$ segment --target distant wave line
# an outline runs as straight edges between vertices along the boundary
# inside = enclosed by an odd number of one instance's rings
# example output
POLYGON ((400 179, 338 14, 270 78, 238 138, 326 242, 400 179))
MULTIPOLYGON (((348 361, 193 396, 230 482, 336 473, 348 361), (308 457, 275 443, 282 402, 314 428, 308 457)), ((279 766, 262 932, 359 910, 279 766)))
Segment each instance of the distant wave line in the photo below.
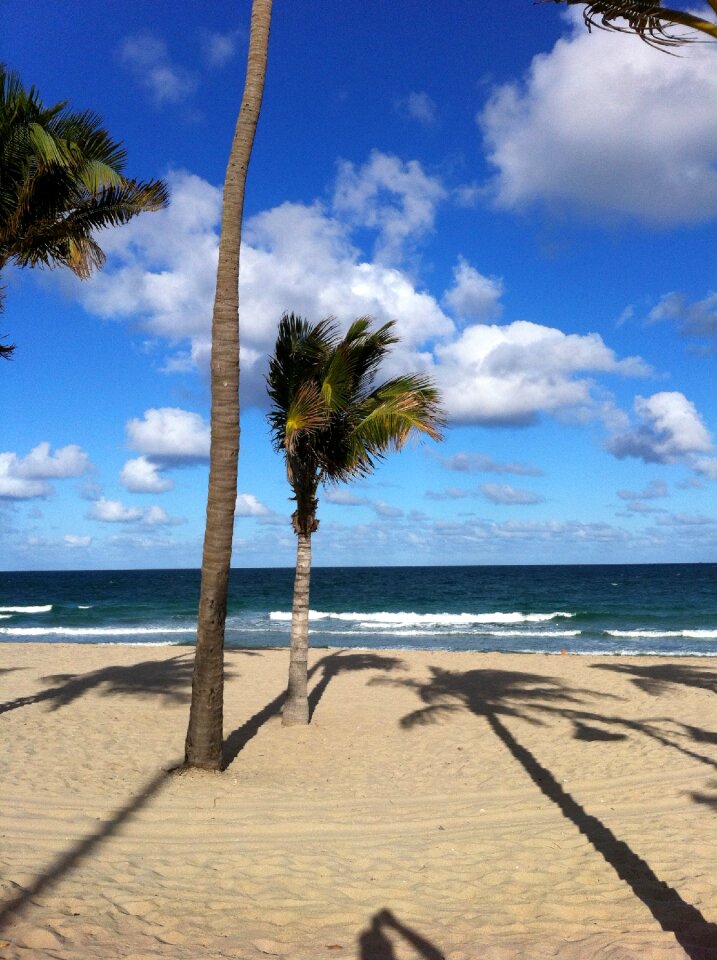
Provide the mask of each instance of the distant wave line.
POLYGON ((1 627, 0 634, 10 636, 44 636, 48 635, 63 636, 125 636, 165 634, 196 634, 196 628, 156 627, 125 628, 115 627, 99 627, 93 628, 79 627, 1 627))
POLYGON ((654 639, 663 637, 672 638, 700 639, 707 640, 717 639, 717 630, 695 630, 686 629, 677 631, 663 630, 634 630, 630 631, 616 630, 609 630, 605 631, 607 635, 618 638, 639 638, 654 639))
POLYGON ((15 613, 24 613, 33 614, 51 612, 53 608, 52 603, 47 605, 21 606, 0 606, 0 613, 6 613, 10 614, 15 613))

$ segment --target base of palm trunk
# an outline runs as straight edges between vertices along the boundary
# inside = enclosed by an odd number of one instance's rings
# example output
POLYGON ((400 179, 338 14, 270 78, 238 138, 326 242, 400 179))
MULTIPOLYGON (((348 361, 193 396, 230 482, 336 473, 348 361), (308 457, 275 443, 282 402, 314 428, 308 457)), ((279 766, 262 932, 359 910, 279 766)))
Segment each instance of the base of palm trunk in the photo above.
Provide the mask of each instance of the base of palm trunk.
POLYGON ((174 776, 182 776, 186 774, 196 772, 217 775, 223 773, 223 765, 217 766, 213 766, 191 762, 186 760, 181 764, 171 769, 167 772, 174 776))
POLYGON ((286 726, 297 725, 307 725, 309 722, 309 706, 307 697, 290 701, 285 704, 282 714, 282 725, 286 726))

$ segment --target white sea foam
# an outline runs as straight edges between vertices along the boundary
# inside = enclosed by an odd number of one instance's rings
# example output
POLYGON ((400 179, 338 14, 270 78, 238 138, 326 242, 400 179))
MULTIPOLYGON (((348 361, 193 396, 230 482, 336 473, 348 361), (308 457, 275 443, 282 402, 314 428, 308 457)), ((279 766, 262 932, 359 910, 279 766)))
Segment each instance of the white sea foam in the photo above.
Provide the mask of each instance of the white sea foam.
POLYGON ((112 645, 138 647, 157 647, 178 645, 180 641, 109 641, 106 645, 112 645))
MULTIPOLYGON (((548 613, 540 613, 526 614, 518 612, 499 612, 480 614, 463 613, 459 614, 445 613, 432 613, 422 614, 410 612, 387 612, 371 613, 351 612, 341 613, 310 610, 309 617, 310 621, 333 620, 356 623, 362 629, 384 629, 388 626, 402 627, 421 626, 436 626, 440 627, 459 626, 468 626, 476 624, 497 624, 542 623, 558 618, 572 618, 576 614, 559 611, 548 613)), ((292 612, 280 611, 272 611, 269 619, 273 621, 291 621, 292 612)))
MULTIPOLYGON (((567 637, 573 637, 581 635, 581 630, 567 631, 517 630, 513 631, 487 630, 480 633, 479 637, 488 637, 501 639, 509 637, 544 638, 559 639, 567 637)), ((434 630, 408 629, 386 629, 383 634, 389 637, 419 637, 444 638, 452 636, 464 636, 466 631, 458 630, 441 631, 438 635, 434 630)), ((352 631, 339 631, 321 630, 321 636, 356 636, 352 631)))
POLYGON ((100 637, 121 636, 140 636, 162 634, 193 634, 197 631, 195 627, 180 628, 156 627, 136 627, 132 628, 110 627, 98 627, 94 628, 74 627, 1 627, 0 635, 33 637, 48 636, 96 636, 100 637))
POLYGON ((12 615, 10 614, 0 614, 0 619, 10 619, 12 615))
MULTIPOLYGON (((552 630, 485 630, 476 635, 482 637, 504 638, 513 637, 548 638, 560 639, 567 637, 573 637, 581 635, 582 631, 578 630, 566 631, 552 630)), ((457 629, 451 630, 442 630, 437 634, 435 630, 407 629, 394 629, 388 628, 382 631, 385 636, 396 637, 421 637, 444 638, 452 636, 465 636, 466 631, 457 629)), ((345 630, 328 630, 323 629, 319 632, 323 636, 356 636, 355 631, 345 630)), ((313 629, 309 633, 314 634, 313 629)))
POLYGON ((573 637, 581 635, 582 630, 568 630, 564 631, 558 630, 507 630, 505 631, 491 631, 489 635, 495 637, 529 637, 552 638, 558 638, 573 637))
POLYGON ((92 609, 92 605, 78 605, 78 609, 84 609, 82 610, 88 609, 92 609))
MULTIPOLYGON (((587 649, 585 650, 569 650, 568 653, 572 656, 607 657, 619 657, 623 656, 632 658, 636 656, 657 657, 663 658, 668 657, 681 658, 685 657, 716 658, 717 654, 698 650, 666 650, 640 649, 638 653, 633 649, 587 649)), ((539 653, 554 656, 561 656, 563 651, 551 650, 538 651, 527 649, 517 649, 515 653, 530 654, 539 653)))
POLYGON ((674 638, 678 637, 683 638, 707 640, 717 639, 717 630, 692 630, 687 629, 675 631, 647 630, 634 630, 630 631, 612 630, 604 631, 610 636, 621 638, 640 638, 645 639, 670 638, 674 638))
POLYGON ((0 613, 24 613, 33 614, 51 612, 53 608, 52 603, 47 605, 27 606, 0 606, 0 613))

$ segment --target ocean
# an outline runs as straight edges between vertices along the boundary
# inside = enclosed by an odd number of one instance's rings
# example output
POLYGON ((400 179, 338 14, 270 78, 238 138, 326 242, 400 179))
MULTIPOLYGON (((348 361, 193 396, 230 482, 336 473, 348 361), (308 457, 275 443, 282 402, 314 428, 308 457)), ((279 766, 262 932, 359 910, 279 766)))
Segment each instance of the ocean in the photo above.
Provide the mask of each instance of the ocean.
MULTIPOLYGON (((607 655, 717 656, 717 564, 646 565, 393 567, 377 568, 315 568, 312 573, 310 639, 312 647, 388 648, 531 652, 607 655)), ((198 570, 140 570, 136 571, 21 572, 0 573, 0 642, 58 642, 193 645, 200 577, 198 570)), ((226 638, 227 647, 278 647, 289 645, 293 569, 236 569, 231 571, 226 638)))

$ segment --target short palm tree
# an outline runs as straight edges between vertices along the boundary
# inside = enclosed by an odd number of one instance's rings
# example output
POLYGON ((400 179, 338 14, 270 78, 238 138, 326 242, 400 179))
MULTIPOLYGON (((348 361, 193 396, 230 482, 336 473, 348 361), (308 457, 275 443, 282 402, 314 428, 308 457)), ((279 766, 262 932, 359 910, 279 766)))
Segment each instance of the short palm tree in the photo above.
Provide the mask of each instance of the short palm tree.
POLYGON ((399 376, 374 387, 378 367, 392 345, 398 341, 391 322, 373 331, 369 317, 355 319, 342 339, 331 319, 312 324, 290 313, 282 317, 267 379, 271 404, 268 416, 274 448, 284 456, 288 478, 296 505, 291 521, 298 540, 292 616, 289 680, 283 719, 285 725, 308 723, 307 672, 311 536, 317 529, 318 484, 337 483, 368 475, 391 450, 400 450, 412 434, 421 433, 438 441, 443 418, 438 391, 429 378, 416 375, 399 376))
MULTIPOLYGON (((701 39, 694 33, 717 39, 717 20, 706 19, 694 12, 661 6, 661 0, 587 0, 552 0, 570 5, 583 4, 583 16, 587 26, 627 33, 635 33, 652 46, 671 47, 701 39), (676 27, 686 27, 691 33, 679 35, 670 29, 676 27)), ((713 11, 717 15, 717 0, 706 0, 713 11)))
MULTIPOLYGON (((168 205, 167 187, 160 181, 138 182, 122 175, 127 151, 102 128, 100 118, 91 112, 73 113, 64 102, 45 108, 35 88, 26 90, 17 75, 0 64, 0 272, 10 261, 22 266, 66 266, 82 279, 104 263, 105 257, 94 235, 98 229, 127 222, 141 212, 156 210, 168 205)), ((12 352, 12 347, 0 347, 0 354, 7 356, 12 352)))

